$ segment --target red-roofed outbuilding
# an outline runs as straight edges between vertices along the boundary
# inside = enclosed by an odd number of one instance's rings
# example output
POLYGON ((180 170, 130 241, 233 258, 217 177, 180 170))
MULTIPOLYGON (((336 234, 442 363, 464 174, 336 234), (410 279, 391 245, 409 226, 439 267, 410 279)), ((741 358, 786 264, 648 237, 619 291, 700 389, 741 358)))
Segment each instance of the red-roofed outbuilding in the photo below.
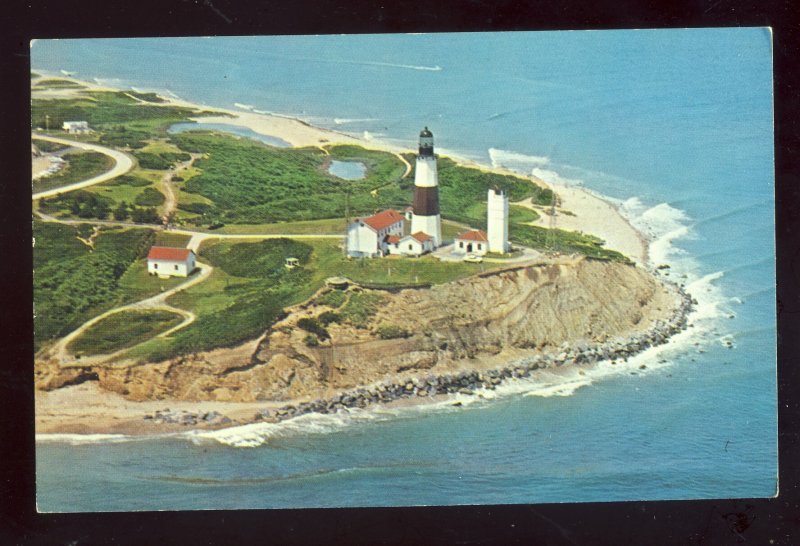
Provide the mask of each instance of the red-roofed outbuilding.
POLYGON ((488 238, 485 232, 481 230, 469 230, 458 235, 454 241, 454 252, 479 255, 485 255, 488 251, 488 238))
POLYGON ((192 273, 196 266, 196 255, 191 249, 170 247, 152 246, 147 257, 148 273, 162 277, 176 276, 185 277, 192 273))

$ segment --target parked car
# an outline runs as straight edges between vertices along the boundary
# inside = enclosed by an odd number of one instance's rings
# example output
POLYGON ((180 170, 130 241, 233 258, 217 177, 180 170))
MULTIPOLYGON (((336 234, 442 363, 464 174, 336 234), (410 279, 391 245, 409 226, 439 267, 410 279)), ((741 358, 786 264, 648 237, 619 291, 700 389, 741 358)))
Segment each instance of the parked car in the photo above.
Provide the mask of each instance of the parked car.
POLYGON ((484 259, 480 256, 472 254, 471 254, 464 256, 463 261, 471 263, 481 263, 484 259))

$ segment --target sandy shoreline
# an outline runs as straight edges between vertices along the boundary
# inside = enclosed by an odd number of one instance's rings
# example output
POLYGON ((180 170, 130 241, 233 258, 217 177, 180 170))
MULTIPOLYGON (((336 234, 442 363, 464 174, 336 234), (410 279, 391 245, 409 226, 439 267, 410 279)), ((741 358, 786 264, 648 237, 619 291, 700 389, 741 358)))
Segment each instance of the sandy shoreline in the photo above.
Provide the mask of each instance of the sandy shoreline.
MULTIPOLYGON (((460 164, 488 171, 525 177, 539 184, 552 188, 560 198, 560 208, 569 212, 565 214, 556 211, 554 226, 561 229, 584 232, 598 236, 605 241, 608 248, 621 252, 640 264, 647 265, 647 243, 645 237, 640 233, 623 217, 612 203, 590 192, 578 187, 553 184, 529 174, 521 173, 504 168, 479 164, 471 160, 451 154, 450 157, 460 164)), ((322 146, 332 144, 353 144, 367 148, 397 153, 414 151, 375 139, 367 140, 330 129, 313 126, 297 118, 271 113, 261 113, 223 108, 191 102, 181 99, 159 95, 165 102, 160 104, 220 113, 216 116, 204 116, 191 119, 199 122, 227 124, 249 129, 259 134, 278 138, 290 143, 293 147, 322 146)), ((126 91, 54 74, 43 74, 42 78, 58 78, 73 81, 96 91, 126 91)), ((34 96, 51 96, 66 97, 81 90, 59 89, 51 92, 38 92, 34 96)), ((535 224, 545 227, 550 227, 550 217, 541 213, 541 207, 530 207, 537 210, 541 217, 535 224)), ((531 206, 523 201, 522 206, 531 206)))
MULTIPOLYGON (((155 434, 188 430, 184 424, 158 424, 142 417, 167 408, 175 412, 220 412, 232 420, 223 426, 234 426, 252 422, 257 411, 286 405, 288 401, 243 403, 223 402, 188 402, 171 400, 132 402, 119 395, 101 390, 93 382, 46 392, 36 391, 36 434, 70 433, 75 434, 155 434)), ((556 213, 554 226, 562 229, 580 231, 605 239, 607 247, 621 252, 640 264, 647 265, 647 240, 624 219, 613 204, 580 188, 551 184, 534 177, 505 169, 486 166, 455 156, 451 156, 457 163, 485 170, 526 177, 535 182, 552 188, 559 196, 561 209, 570 213, 556 213)), ((208 123, 222 123, 247 128, 257 133, 282 139, 297 147, 337 144, 351 144, 395 153, 413 151, 374 140, 365 140, 332 130, 312 126, 298 119, 279 115, 239 111, 203 105, 169 97, 161 97, 166 101, 160 104, 217 112, 221 115, 193 118, 208 123)), ((74 81, 91 90, 125 91, 43 72, 41 78, 32 79, 32 85, 39 79, 59 78, 74 81)), ((52 92, 34 92, 33 97, 68 97, 82 90, 60 89, 52 92)), ((541 217, 535 224, 550 227, 550 216, 542 214, 542 208, 520 202, 538 211, 541 217)), ((224 425, 201 423, 191 428, 220 428, 224 425)))

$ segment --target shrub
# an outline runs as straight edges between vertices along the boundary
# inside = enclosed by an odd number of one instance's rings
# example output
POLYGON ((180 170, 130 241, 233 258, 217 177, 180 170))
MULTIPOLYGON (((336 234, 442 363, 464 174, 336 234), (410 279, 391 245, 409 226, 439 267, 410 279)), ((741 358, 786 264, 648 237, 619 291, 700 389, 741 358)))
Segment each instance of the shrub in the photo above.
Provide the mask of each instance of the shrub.
POLYGON ((314 334, 321 340, 329 339, 330 336, 326 329, 321 325, 318 319, 314 318, 302 317, 304 318, 299 319, 297 325, 302 329, 307 331, 312 334, 314 334))
POLYGON ((381 324, 376 330, 377 335, 382 339, 390 339, 405 338, 410 336, 409 332, 396 325, 392 324, 381 324))
POLYGON ((151 187, 147 187, 134 200, 135 204, 143 206, 158 206, 165 202, 165 196, 159 191, 151 187))
POLYGON ((313 334, 309 333, 309 334, 305 336, 303 340, 306 346, 311 347, 316 347, 320 345, 318 338, 313 334))
POLYGON ((326 311, 318 316, 319 321, 323 326, 327 326, 332 323, 337 323, 341 321, 341 316, 337 313, 329 311, 326 311))
POLYGON ((343 291, 334 289, 320 296, 317 301, 318 304, 325 305, 329 306, 333 308, 339 308, 344 303, 346 299, 346 295, 343 291))

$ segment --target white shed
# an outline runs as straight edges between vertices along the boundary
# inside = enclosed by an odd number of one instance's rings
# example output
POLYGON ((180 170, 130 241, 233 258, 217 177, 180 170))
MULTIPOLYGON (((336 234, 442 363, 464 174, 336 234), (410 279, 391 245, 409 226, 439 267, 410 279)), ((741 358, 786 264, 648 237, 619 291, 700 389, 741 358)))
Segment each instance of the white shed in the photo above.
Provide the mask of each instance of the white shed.
POLYGON ((148 269, 149 274, 158 276, 164 278, 172 276, 186 277, 193 272, 196 266, 196 255, 191 249, 153 246, 150 250, 147 257, 148 269))
POLYGON ((64 121, 62 127, 65 131, 71 134, 79 134, 91 132, 87 121, 64 121))
POLYGON ((389 252, 393 254, 398 254, 408 256, 418 256, 434 250, 434 239, 430 236, 422 232, 418 232, 401 238, 397 237, 393 238, 389 244, 389 252))
POLYGON ((471 254, 483 256, 488 252, 488 238, 486 233, 481 230, 472 230, 461 233, 454 239, 454 248, 452 252, 462 254, 471 254))

